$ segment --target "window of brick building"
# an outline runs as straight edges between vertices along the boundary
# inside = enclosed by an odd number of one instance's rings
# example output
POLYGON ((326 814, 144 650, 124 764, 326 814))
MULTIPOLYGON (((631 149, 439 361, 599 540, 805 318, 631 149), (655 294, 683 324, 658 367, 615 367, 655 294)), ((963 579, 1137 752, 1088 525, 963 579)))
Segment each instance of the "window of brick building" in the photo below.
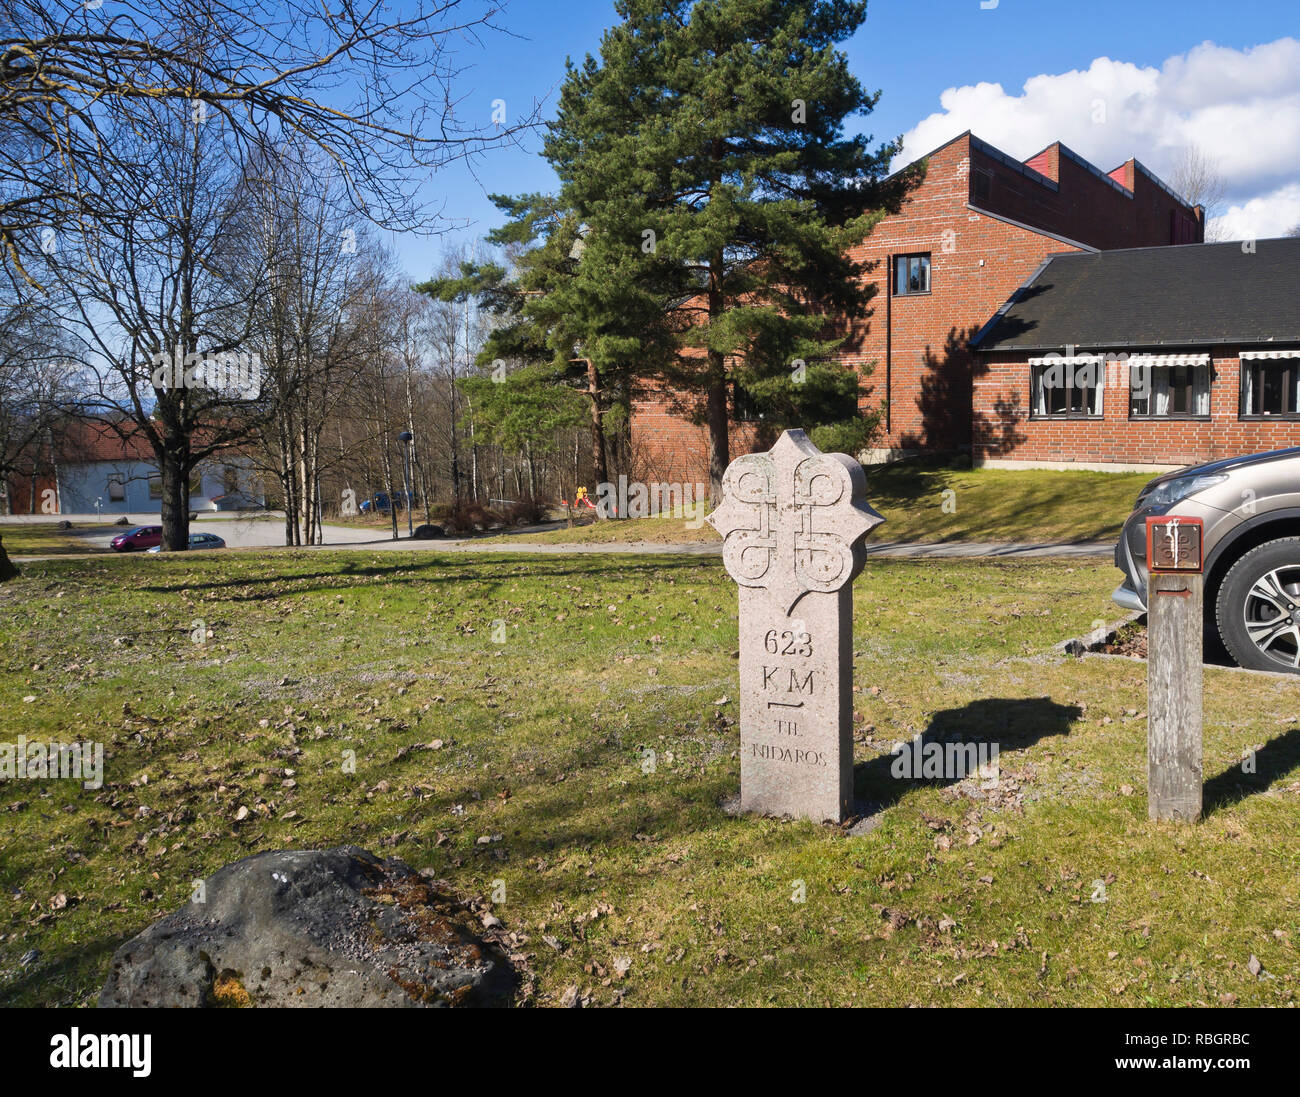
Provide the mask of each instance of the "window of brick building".
POLYGON ((1130 414, 1132 418, 1208 418, 1210 414, 1211 368, 1208 364, 1153 365, 1138 363, 1130 366, 1130 414))
POLYGON ((900 296, 930 293, 930 277, 931 257, 929 252, 895 256, 895 295, 900 296))
POLYGON ((1106 368, 1099 362, 1076 362, 1061 360, 1046 362, 1031 362, 1031 418, 1101 418, 1103 414, 1103 384, 1106 368))
POLYGON ((1300 419, 1300 357, 1271 360, 1263 359, 1251 360, 1244 356, 1241 365, 1242 380, 1241 417, 1260 418, 1271 417, 1293 419, 1300 419))
POLYGON ((125 484, 125 478, 119 474, 109 475, 107 483, 108 499, 113 502, 124 502, 126 497, 125 484))

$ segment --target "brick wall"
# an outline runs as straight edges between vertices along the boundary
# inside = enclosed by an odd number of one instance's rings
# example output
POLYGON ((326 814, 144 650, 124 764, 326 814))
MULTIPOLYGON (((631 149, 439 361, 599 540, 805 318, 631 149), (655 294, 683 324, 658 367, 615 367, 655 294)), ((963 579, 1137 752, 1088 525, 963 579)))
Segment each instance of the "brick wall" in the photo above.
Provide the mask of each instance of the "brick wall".
MULTIPOLYGON (((972 385, 985 365, 967 349, 967 343, 1050 254, 1076 250, 1169 244, 1176 210, 1186 219, 1192 215, 1131 160, 1109 176, 1086 167, 1059 144, 1048 146, 1029 169, 966 133, 930 155, 927 176, 898 213, 885 217, 851 256, 867 266, 865 280, 876 288, 866 317, 840 324, 835 331, 846 339, 837 357, 864 373, 862 407, 872 410, 888 400, 888 427, 876 445, 893 450, 953 449, 971 445, 972 385), (924 295, 890 295, 890 257, 915 252, 931 253, 931 293, 924 295)), ((706 480, 707 432, 674 409, 662 391, 651 389, 633 402, 631 428, 636 474, 645 479, 706 480)), ((740 423, 733 433, 732 456, 762 447, 768 440, 751 426, 740 423)))
MULTIPOLYGON (((631 477, 642 482, 709 484, 708 461, 708 432, 702 421, 702 400, 695 405, 700 413, 697 417, 676 409, 661 389, 651 386, 633 400, 631 410, 631 477)), ((760 435, 756 424, 732 422, 730 426, 730 454, 732 458, 770 446, 774 440, 760 435)))
MULTIPOLYGON (((971 375, 976 363, 966 343, 1052 253, 1079 250, 1062 241, 975 211, 970 204, 972 153, 970 138, 959 139, 931 156, 926 179, 898 214, 885 217, 863 244, 850 252, 855 261, 866 264, 875 289, 870 315, 849 325, 839 359, 865 372, 863 407, 872 409, 888 399, 888 428, 878 445, 892 449, 950 449, 970 444, 971 375), (927 295, 890 295, 889 268, 891 257, 912 252, 931 253, 931 292, 927 295)), ((994 164, 975 151, 975 166, 994 164)))
POLYGON ((972 194, 972 203, 992 213, 1106 250, 1131 247, 1165 246, 1178 242, 1200 242, 1204 230, 1199 218, 1132 159, 1105 175, 1056 142, 1024 164, 1043 180, 1021 172, 992 156, 976 152, 974 171, 987 177, 987 195, 980 197, 972 194), (1176 216, 1194 225, 1193 239, 1176 239, 1173 232, 1176 216))
POLYGON ((974 387, 974 458, 980 462, 1027 461, 1061 464, 1091 463, 1166 466, 1181 466, 1300 444, 1300 421, 1240 420, 1240 364, 1235 347, 1218 347, 1211 350, 1212 374, 1210 419, 1206 420, 1129 420, 1129 391, 1124 383, 1103 389, 1103 419, 1031 419, 1030 353, 1007 358, 994 354, 974 387))

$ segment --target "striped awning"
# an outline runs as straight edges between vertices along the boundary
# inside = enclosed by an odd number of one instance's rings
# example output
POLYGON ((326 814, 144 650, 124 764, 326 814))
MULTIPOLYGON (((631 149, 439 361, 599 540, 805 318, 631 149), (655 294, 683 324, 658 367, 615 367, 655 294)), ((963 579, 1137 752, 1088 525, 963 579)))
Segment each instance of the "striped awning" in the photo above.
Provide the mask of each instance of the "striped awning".
POLYGON ((1252 360, 1267 359, 1272 360, 1294 358, 1300 357, 1300 348, 1277 349, 1250 351, 1240 351, 1239 360, 1252 360))
MULTIPOLYGON (((1058 355, 1047 357, 1031 357, 1028 362, 1032 366, 1057 364, 1070 365, 1082 365, 1098 363, 1119 364, 1147 367, 1206 366, 1211 362, 1209 353, 1155 354, 1142 353, 1132 354, 1109 352, 1105 354, 1058 355)), ((1300 349, 1291 353, 1300 355, 1300 349)))
POLYGON ((1131 355, 1128 360, 1129 364, 1144 367, 1207 366, 1210 362, 1210 355, 1206 353, 1192 354, 1141 354, 1131 355))

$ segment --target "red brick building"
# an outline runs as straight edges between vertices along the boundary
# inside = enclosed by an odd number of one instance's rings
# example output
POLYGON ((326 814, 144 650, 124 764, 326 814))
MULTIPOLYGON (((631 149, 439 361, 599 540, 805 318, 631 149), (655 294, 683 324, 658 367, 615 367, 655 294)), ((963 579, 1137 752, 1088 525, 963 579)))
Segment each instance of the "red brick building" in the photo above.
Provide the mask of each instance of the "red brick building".
MULTIPOLYGON (((972 382, 976 361, 968 343, 1016 290, 1025 284, 1048 256, 1054 253, 1199 242, 1203 237, 1202 210, 1188 205, 1138 162, 1133 159, 1106 174, 1057 142, 1022 163, 966 132, 928 155, 926 177, 897 214, 886 216, 853 254, 877 289, 870 315, 850 325, 840 359, 870 373, 863 383, 865 407, 887 406, 882 451, 956 450, 971 445, 972 382)), ((651 392, 634 401, 630 428, 637 475, 647 479, 707 483, 707 430, 672 411, 662 395, 651 392)), ((751 449, 755 433, 742 422, 733 425, 732 456, 751 449)))
POLYGON ((977 367, 973 399, 974 460, 983 464, 1159 468, 1186 466, 1242 454, 1300 445, 1300 238, 1061 255, 1050 258, 976 339, 977 367))

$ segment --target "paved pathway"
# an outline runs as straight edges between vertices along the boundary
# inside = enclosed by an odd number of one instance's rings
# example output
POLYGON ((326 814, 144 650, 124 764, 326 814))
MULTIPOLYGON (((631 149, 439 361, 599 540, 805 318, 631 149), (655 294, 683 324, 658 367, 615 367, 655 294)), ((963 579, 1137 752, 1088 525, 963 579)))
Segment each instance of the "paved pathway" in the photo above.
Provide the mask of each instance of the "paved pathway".
MULTIPOLYGON (((474 540, 452 540, 412 541, 404 538, 399 540, 340 541, 305 548, 314 551, 428 551, 471 554, 620 555, 651 555, 712 557, 720 555, 721 544, 667 544, 647 542, 580 543, 574 544, 490 543, 474 540)), ((867 542, 868 556, 903 558, 1027 558, 1060 557, 1086 559, 1109 558, 1114 551, 1111 542, 1054 543, 986 542, 953 542, 938 544, 925 544, 898 542, 867 542)), ((54 559, 87 558, 74 554, 39 556, 13 556, 16 563, 54 559)), ((283 545, 238 545, 226 538, 235 547, 284 549, 283 545)))
MULTIPOLYGON (((712 556, 720 554, 721 542, 678 544, 639 541, 544 544, 527 541, 529 533, 564 528, 558 521, 506 534, 513 540, 489 543, 473 538, 454 538, 425 541, 407 540, 404 520, 399 541, 379 529, 326 525, 321 529, 326 544, 308 547, 317 551, 342 549, 376 551, 402 550, 487 553, 591 554, 626 554, 712 556)), ((1114 542, 973 542, 919 543, 867 540, 868 555, 892 557, 937 558, 1005 557, 1012 558, 1053 557, 1110 557, 1114 542)), ((283 518, 261 512, 255 514, 203 515, 191 528, 220 535, 231 548, 283 548, 284 531, 283 518)), ((105 549, 113 538, 129 526, 70 530, 69 534, 84 540, 88 549, 105 549)), ((57 520, 43 515, 0 518, 0 533, 5 525, 57 520)), ((66 515, 74 526, 97 521, 94 515, 66 515)), ((158 516, 132 515, 133 524, 157 524, 158 516)), ((60 558, 55 556, 14 557, 15 561, 60 558)))
MULTIPOLYGON (((952 542, 937 544, 867 541, 867 555, 894 557, 940 558, 1005 557, 1013 558, 1038 557, 1109 557, 1115 546, 1110 542, 1053 543, 1003 542, 952 542)), ((650 542, 629 542, 554 544, 519 543, 510 544, 444 540, 431 542, 390 541, 366 546, 372 548, 411 548, 417 546, 452 551, 477 552, 580 554, 649 554, 707 556, 721 555, 721 542, 701 544, 666 544, 650 542)), ((325 545, 317 548, 340 547, 325 545)))

